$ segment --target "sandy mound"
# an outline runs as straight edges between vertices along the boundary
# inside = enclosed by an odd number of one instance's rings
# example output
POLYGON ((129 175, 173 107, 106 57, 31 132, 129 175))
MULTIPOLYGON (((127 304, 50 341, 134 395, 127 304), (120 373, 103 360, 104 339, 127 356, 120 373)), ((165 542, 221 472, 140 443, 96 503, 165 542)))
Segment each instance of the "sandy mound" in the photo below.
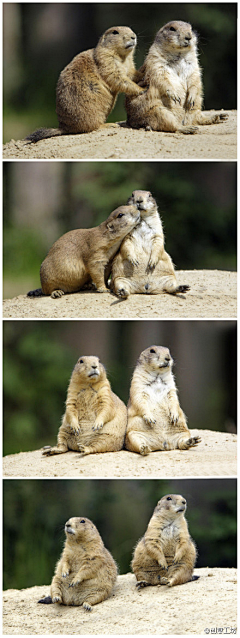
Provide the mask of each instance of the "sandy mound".
POLYGON ((203 159, 236 159, 237 155, 236 139, 237 111, 229 111, 229 118, 226 122, 208 126, 200 126, 198 134, 188 135, 139 130, 128 128, 123 123, 107 124, 98 130, 87 134, 62 136, 40 141, 36 144, 29 144, 22 140, 17 141, 13 140, 3 146, 3 159, 9 158, 28 159, 50 159, 54 158, 79 159, 158 159, 188 159, 192 158, 203 159))
POLYGON ((167 294, 151 295, 132 295, 126 300, 119 300, 109 293, 101 294, 88 291, 71 294, 55 299, 49 297, 29 298, 25 295, 20 295, 12 299, 8 299, 3 302, 3 316, 7 318, 13 317, 24 318, 74 318, 154 318, 235 318, 237 313, 237 273, 225 271, 212 270, 177 271, 177 279, 179 284, 190 284, 191 290, 187 294, 175 296, 167 294))
POLYGON ((114 596, 93 608, 92 612, 87 612, 81 608, 37 604, 38 599, 49 594, 49 587, 42 586, 21 590, 6 590, 3 595, 3 634, 79 634, 109 634, 113 635, 136 634, 170 634, 174 635, 195 634, 206 635, 205 629, 216 632, 216 628, 224 628, 224 633, 231 628, 236 628, 237 605, 237 569, 203 568, 195 570, 195 574, 200 576, 199 580, 170 589, 165 586, 148 587, 138 593, 135 587, 135 578, 133 574, 119 576, 114 596))
POLYGON ((118 452, 96 454, 87 456, 72 451, 65 454, 48 457, 42 456, 41 450, 10 455, 3 458, 3 476, 8 477, 75 477, 114 478, 121 477, 161 478, 212 476, 235 476, 237 472, 237 436, 233 434, 206 430, 191 430, 192 435, 200 435, 202 439, 198 446, 186 451, 179 450, 155 452, 145 457, 125 450, 118 452))

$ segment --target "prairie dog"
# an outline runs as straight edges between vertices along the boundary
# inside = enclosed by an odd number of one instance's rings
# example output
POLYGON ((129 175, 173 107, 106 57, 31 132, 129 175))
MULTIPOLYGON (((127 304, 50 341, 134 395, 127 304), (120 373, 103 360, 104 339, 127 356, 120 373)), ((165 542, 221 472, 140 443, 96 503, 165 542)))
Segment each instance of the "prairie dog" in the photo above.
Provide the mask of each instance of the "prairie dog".
POLYGON ((217 123, 227 119, 228 115, 223 113, 211 115, 207 115, 202 112, 203 91, 200 66, 198 61, 197 36, 193 31, 191 25, 182 21, 173 21, 168 23, 159 30, 151 47, 144 63, 140 70, 142 76, 141 85, 148 89, 142 96, 126 98, 127 118, 128 124, 134 128, 145 128, 158 131, 179 132, 187 134, 196 133, 198 129, 196 125, 217 123))
POLYGON ((26 138, 29 142, 36 142, 42 139, 58 135, 86 133, 97 129, 104 124, 115 104, 118 93, 122 92, 128 95, 139 95, 145 90, 133 81, 138 78, 138 73, 135 68, 133 57, 137 41, 136 35, 130 28, 121 26, 108 29, 101 37, 96 47, 78 54, 62 71, 58 80, 56 91, 56 111, 59 123, 59 129, 39 129, 26 138))
POLYGON ((125 235, 129 233, 138 222, 140 218, 140 214, 136 206, 128 205, 119 207, 112 212, 106 220, 96 227, 88 229, 78 229, 70 231, 59 238, 52 246, 40 269, 41 289, 37 289, 28 293, 30 297, 45 295, 50 295, 54 298, 69 293, 78 291, 86 284, 92 281, 98 292, 107 292, 106 282, 110 273, 111 261, 115 255, 125 235))
POLYGON ((117 566, 111 554, 105 547, 101 537, 95 525, 87 518, 73 517, 68 520, 65 525, 66 540, 62 554, 56 566, 50 589, 50 596, 40 600, 37 602, 46 604, 53 603, 57 603, 67 605, 82 605, 87 611, 91 611, 93 605, 101 602, 110 596, 117 578, 117 566))
POLYGON ((107 378, 105 369, 96 356, 84 356, 79 358, 73 370, 67 391, 66 410, 58 433, 57 446, 53 447, 47 446, 43 448, 43 454, 47 456, 64 453, 70 450, 78 451, 87 454, 122 450, 127 422, 127 409, 123 402, 112 392, 110 384, 107 378))
POLYGON ((128 407, 128 421, 125 442, 125 446, 128 450, 145 455, 153 451, 160 450, 187 449, 197 444, 201 439, 197 437, 192 437, 188 429, 185 415, 180 407, 174 377, 172 371, 173 361, 168 348, 160 346, 151 346, 141 353, 132 377, 128 407))
POLYGON ((170 494, 165 496, 158 502, 143 538, 140 539, 135 549, 131 567, 137 579, 136 585, 138 589, 148 585, 168 585, 169 587, 186 583, 192 580, 192 576, 197 554, 195 545, 189 534, 187 522, 184 516, 187 506, 186 499, 180 495, 170 494))
POLYGON ((128 200, 128 204, 136 205, 140 213, 140 223, 126 236, 121 245, 118 253, 113 260, 112 269, 111 289, 120 298, 126 298, 131 294, 135 293, 156 294, 166 292, 174 294, 181 292, 185 292, 189 290, 189 286, 185 285, 178 286, 173 265, 171 258, 165 250, 164 245, 164 238, 162 225, 156 202, 152 195, 149 191, 135 190, 132 195, 128 200))

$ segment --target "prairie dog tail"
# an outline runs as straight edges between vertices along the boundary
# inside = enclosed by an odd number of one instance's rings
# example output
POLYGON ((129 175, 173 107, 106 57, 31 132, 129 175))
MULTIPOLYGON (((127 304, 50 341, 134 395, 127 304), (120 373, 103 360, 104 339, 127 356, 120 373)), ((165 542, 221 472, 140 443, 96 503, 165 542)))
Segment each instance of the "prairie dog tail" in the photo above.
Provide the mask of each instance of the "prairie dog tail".
POLYGON ((39 288, 28 292, 27 295, 27 296, 32 297, 38 297, 43 296, 43 293, 41 288, 39 288))
POLYGON ((51 138, 51 137, 64 135, 65 134, 61 129, 49 128, 40 128, 35 131, 27 136, 25 139, 28 143, 35 143, 43 139, 51 138))

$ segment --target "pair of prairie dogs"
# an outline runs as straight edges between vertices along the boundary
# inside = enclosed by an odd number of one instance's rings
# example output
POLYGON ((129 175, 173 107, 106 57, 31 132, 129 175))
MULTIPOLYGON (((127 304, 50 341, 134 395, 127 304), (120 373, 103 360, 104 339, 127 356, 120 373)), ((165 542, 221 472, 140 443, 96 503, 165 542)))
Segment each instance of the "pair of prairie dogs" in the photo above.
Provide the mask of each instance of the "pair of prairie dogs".
MULTIPOLYGON (((39 603, 61 603, 65 605, 82 605, 86 611, 92 611, 92 606, 108 598, 112 593, 118 574, 117 566, 111 554, 105 547, 101 537, 95 525, 87 518, 75 517, 68 520, 65 525, 66 540, 62 554, 56 566, 50 589, 50 596, 40 600, 39 603)), ((135 549, 131 566, 137 580, 137 589, 149 585, 166 585, 170 587, 186 583, 194 579, 192 575, 196 559, 196 550, 195 545, 189 534, 187 522, 184 516, 186 509, 186 499, 180 495, 170 494, 163 497, 157 504, 144 536, 138 543, 135 549)))
POLYGON ((74 230, 65 234, 54 243, 42 264, 40 270, 41 288, 29 292, 28 296, 33 297, 41 295, 49 295, 53 298, 77 291, 88 285, 93 284, 97 292, 108 292, 108 279, 111 274, 110 288, 112 292, 122 299, 126 299, 132 293, 156 294, 164 292, 175 294, 188 291, 190 286, 177 284, 173 262, 164 247, 164 238, 162 224, 155 199, 149 191, 135 190, 129 199, 126 206, 121 206, 111 213, 108 219, 95 228, 74 230))
POLYGON ((201 71, 198 61, 197 38, 190 24, 180 21, 172 21, 161 28, 158 32, 143 65, 139 71, 135 69, 133 56, 137 41, 135 33, 129 27, 112 27, 102 35, 96 47, 78 54, 61 73, 57 84, 56 97, 56 110, 59 122, 59 129, 40 129, 27 137, 27 141, 34 142, 57 135, 83 133, 95 130, 103 125, 114 106, 118 93, 122 92, 126 94, 127 123, 133 127, 190 134, 197 131, 197 124, 211 124, 226 119, 227 115, 221 113, 208 116, 201 112, 202 106, 202 88, 201 71))
POLYGON ((80 358, 74 368, 70 381, 67 394, 66 409, 59 431, 57 445, 53 447, 47 446, 42 449, 45 456, 64 453, 70 450, 81 452, 85 455, 93 453, 113 452, 121 450, 124 445, 127 450, 144 455, 156 450, 188 449, 196 445, 200 441, 200 437, 192 437, 187 425, 186 418, 180 406, 172 368, 173 362, 168 348, 157 346, 151 346, 142 352, 138 360, 132 379, 128 409, 124 404, 112 391, 103 366, 97 357, 85 356, 80 358))

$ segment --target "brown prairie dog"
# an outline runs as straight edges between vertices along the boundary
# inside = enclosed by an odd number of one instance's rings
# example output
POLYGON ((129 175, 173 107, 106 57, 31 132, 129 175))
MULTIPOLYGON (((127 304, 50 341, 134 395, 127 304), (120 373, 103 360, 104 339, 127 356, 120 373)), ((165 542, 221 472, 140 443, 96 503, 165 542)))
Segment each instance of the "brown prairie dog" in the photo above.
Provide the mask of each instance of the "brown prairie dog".
POLYGON ((140 213, 140 223, 126 236, 121 245, 118 253, 113 260, 112 269, 111 288, 116 295, 120 298, 126 298, 131 294, 137 293, 152 294, 157 294, 165 292, 175 294, 188 291, 190 286, 177 284, 174 268, 171 258, 165 250, 164 245, 164 238, 161 220, 158 211, 157 204, 150 191, 134 190, 132 195, 128 200, 128 204, 136 205, 140 213))
POLYGON ((69 293, 79 291, 84 285, 92 282, 96 288, 98 292, 107 292, 106 282, 110 273, 111 261, 115 255, 124 237, 130 232, 140 219, 140 214, 136 206, 128 205, 119 207, 112 212, 107 219, 95 228, 73 230, 63 235, 54 243, 42 264, 40 270, 41 288, 29 292, 28 296, 33 297, 41 295, 50 295, 54 298, 69 293))
POLYGON ((148 89, 142 97, 127 98, 126 103, 128 119, 128 124, 134 128, 145 128, 158 131, 179 132, 187 134, 197 132, 197 124, 208 124, 217 123, 227 119, 228 115, 223 113, 211 115, 204 114, 202 110, 203 92, 200 66, 198 61, 197 36, 193 31, 191 25, 182 21, 172 21, 163 26, 158 32, 141 69, 142 76, 141 85, 148 89))
POLYGON ((86 133, 97 129, 103 125, 115 104, 119 92, 129 95, 138 95, 144 92, 144 89, 135 83, 134 78, 138 79, 139 75, 135 68, 133 56, 137 41, 136 35, 130 28, 121 26, 108 29, 101 37, 96 47, 78 54, 62 71, 57 84, 56 95, 56 108, 59 124, 59 129, 39 129, 27 137, 27 141, 34 142, 57 135, 86 133))
POLYGON ((117 566, 111 554, 105 547, 98 531, 94 524, 88 518, 74 517, 68 520, 65 525, 66 540, 62 554, 56 566, 50 589, 50 596, 38 601, 42 604, 57 603, 67 605, 83 606, 87 611, 91 611, 93 605, 101 602, 109 597, 112 591, 117 578, 117 566))
POLYGON ((82 356, 78 361, 73 370, 67 393, 66 408, 59 431, 57 446, 53 447, 47 446, 43 448, 43 454, 47 456, 64 453, 70 450, 82 452, 84 454, 120 451, 123 446, 127 422, 127 409, 123 402, 112 392, 110 384, 107 378, 105 369, 96 356, 82 356))
POLYGON ((158 502, 143 538, 139 540, 134 552, 132 563, 131 562, 132 569, 137 579, 137 589, 149 585, 168 585, 169 587, 186 583, 192 580, 192 576, 197 554, 195 545, 189 534, 187 522, 184 516, 187 506, 186 499, 180 495, 170 494, 165 496, 158 502))
POLYGON ((185 450, 196 445, 201 439, 197 437, 192 437, 187 425, 186 418, 180 406, 174 378, 172 371, 173 361, 169 349, 161 346, 151 346, 141 353, 132 377, 128 407, 128 421, 125 442, 125 446, 128 450, 144 455, 157 450, 169 450, 178 449, 185 450))

